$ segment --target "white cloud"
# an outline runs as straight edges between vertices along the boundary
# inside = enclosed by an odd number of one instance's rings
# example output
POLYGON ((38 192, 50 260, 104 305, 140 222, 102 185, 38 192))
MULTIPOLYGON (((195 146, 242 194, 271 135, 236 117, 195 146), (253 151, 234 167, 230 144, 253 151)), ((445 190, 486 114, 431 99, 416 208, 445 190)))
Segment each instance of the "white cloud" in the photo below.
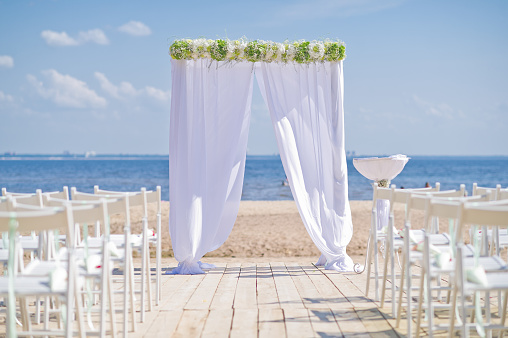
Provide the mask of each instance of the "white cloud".
POLYGON ((94 30, 89 30, 85 32, 80 32, 79 35, 79 41, 81 41, 81 43, 89 42, 93 42, 98 44, 105 45, 109 44, 109 40, 108 39, 102 30, 98 29, 92 29, 94 30))
POLYGON ((101 86, 102 89, 111 96, 115 98, 120 98, 119 91, 118 87, 114 85, 108 80, 104 74, 99 72, 95 72, 94 75, 99 82, 101 86))
POLYGON ((61 32, 61 33, 53 31, 47 30, 46 30, 41 33, 41 37, 45 40, 48 45, 55 46, 73 46, 78 45, 78 41, 68 36, 66 32, 61 32))
POLYGON ((12 68, 14 66, 14 62, 12 57, 7 55, 0 55, 0 67, 12 68))
POLYGON ((407 0, 315 0, 313 1, 305 1, 293 2, 283 9, 282 13, 286 16, 292 17, 296 19, 300 18, 313 19, 331 17, 347 17, 380 11, 389 8, 395 7, 400 5, 407 0))
POLYGON ((170 91, 164 91, 153 87, 147 86, 146 85, 145 90, 148 96, 155 98, 158 100, 163 101, 168 101, 170 97, 170 91))
POLYGON ((41 37, 45 40, 48 45, 55 46, 74 46, 81 45, 88 42, 91 42, 103 45, 110 44, 108 39, 102 30, 98 29, 93 29, 85 32, 83 31, 79 32, 78 37, 74 38, 70 36, 65 32, 57 32, 49 30, 46 30, 41 33, 41 37))
POLYGON ((164 91, 160 89, 154 87, 148 86, 142 89, 137 89, 130 83, 125 81, 121 82, 118 86, 110 82, 104 74, 99 72, 95 72, 94 74, 96 78, 99 82, 102 88, 106 93, 115 98, 121 100, 126 100, 138 97, 144 96, 149 98, 153 98, 159 101, 168 101, 170 97, 170 91, 164 91))
POLYGON ((11 95, 7 94, 6 94, 2 91, 0 89, 0 102, 13 102, 14 100, 14 99, 11 95))
POLYGON ((147 26, 141 22, 137 21, 131 21, 119 27, 118 30, 133 36, 146 36, 151 34, 151 29, 147 26))
POLYGON ((140 91, 135 89, 131 83, 127 82, 121 82, 119 86, 117 86, 110 82, 104 74, 99 72, 95 72, 94 74, 96 78, 99 82, 103 90, 111 96, 117 99, 123 99, 129 97, 134 97, 140 94, 140 91))
POLYGON ((41 72, 47 78, 47 84, 45 84, 32 75, 27 75, 27 80, 36 90, 40 96, 55 103, 60 106, 78 108, 85 108, 89 107, 96 108, 101 108, 107 105, 106 99, 98 95, 94 90, 90 89, 86 83, 71 76, 61 74, 54 69, 51 69, 41 72))
POLYGON ((424 112, 427 115, 443 118, 450 120, 456 117, 464 117, 463 112, 455 109, 446 103, 442 103, 436 104, 428 102, 422 99, 415 95, 413 95, 413 100, 424 112))

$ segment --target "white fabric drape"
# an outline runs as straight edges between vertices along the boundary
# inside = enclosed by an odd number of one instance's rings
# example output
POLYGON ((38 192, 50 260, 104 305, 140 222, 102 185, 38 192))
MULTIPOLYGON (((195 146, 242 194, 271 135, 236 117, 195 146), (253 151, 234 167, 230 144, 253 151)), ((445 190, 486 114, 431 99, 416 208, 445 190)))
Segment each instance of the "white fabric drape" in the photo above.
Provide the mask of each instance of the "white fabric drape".
POLYGON ((343 66, 341 61, 333 63, 293 64, 283 65, 275 63, 259 63, 256 73, 261 92, 269 109, 274 127, 282 162, 295 200, 304 224, 313 241, 322 254, 317 264, 324 265, 328 269, 343 271, 352 271, 354 263, 346 253, 346 247, 350 242, 353 232, 350 207, 348 197, 347 169, 344 142, 343 96, 343 66))
POLYGON ((203 273, 202 268, 207 268, 199 261, 203 255, 220 247, 230 234, 238 212, 243 183, 251 104, 253 77, 253 64, 248 62, 229 64, 205 59, 197 60, 172 60, 172 93, 170 129, 170 232, 174 254, 180 265, 171 273, 187 274, 203 273))
MULTIPOLYGON (((397 176, 403 169, 409 159, 406 155, 398 154, 389 157, 377 158, 379 157, 359 158, 353 159, 353 164, 358 171, 365 177, 376 182, 383 180, 387 180, 389 186, 389 182, 397 176)), ((389 200, 378 199, 376 204, 377 214, 377 230, 381 230, 387 226, 389 221, 389 216, 390 204, 389 200)))

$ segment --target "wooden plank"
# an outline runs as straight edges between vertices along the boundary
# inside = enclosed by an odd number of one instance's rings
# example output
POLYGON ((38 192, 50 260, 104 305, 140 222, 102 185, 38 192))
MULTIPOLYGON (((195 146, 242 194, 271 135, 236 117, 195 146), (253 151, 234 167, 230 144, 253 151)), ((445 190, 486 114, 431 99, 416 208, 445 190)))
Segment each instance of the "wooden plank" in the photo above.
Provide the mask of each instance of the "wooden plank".
MULTIPOLYGON (((188 275, 170 275, 167 279, 163 278, 162 289, 162 300, 160 304, 159 309, 164 310, 166 304, 180 288, 183 285, 189 280, 190 276, 188 275)), ((171 308, 166 310, 172 310, 171 308)))
MULTIPOLYGON (((152 321, 150 326, 148 330, 143 334, 138 337, 152 337, 150 338, 158 337, 162 338, 169 337, 174 333, 183 314, 183 310, 179 309, 177 310, 172 310, 168 311, 158 312, 158 316, 152 321)), ((135 333, 133 336, 136 337, 135 333)))
POLYGON ((206 275, 202 274, 201 275, 181 276, 184 277, 189 277, 178 289, 165 303, 161 305, 161 311, 164 311, 174 309, 183 309, 186 304, 201 282, 206 275))
POLYGON ((203 280, 199 285, 183 309, 208 309, 210 305, 216 291, 219 283, 224 273, 225 269, 220 267, 209 270, 203 280))
MULTIPOLYGON (((363 291, 359 289, 345 276, 346 274, 331 270, 321 270, 330 280, 341 292, 345 297, 350 304, 355 308, 370 308, 375 305, 374 301, 364 295, 363 291)), ((342 308, 343 304, 339 303, 333 304, 329 304, 331 308, 342 308)))
POLYGON ((256 278, 257 282, 257 305, 258 309, 265 308, 280 308, 280 305, 277 293, 273 275, 270 265, 267 262, 262 264, 257 264, 256 278))
POLYGON ((359 337, 371 337, 366 328, 356 313, 356 312, 350 309, 333 309, 332 312, 339 327, 342 333, 346 337, 350 336, 359 337))
POLYGON ((373 306, 372 308, 367 308, 355 309, 355 311, 358 316, 367 330, 371 335, 379 336, 394 337, 399 337, 392 327, 384 317, 377 306, 373 306))
MULTIPOLYGON (((153 311, 145 313, 145 323, 138 323, 136 333, 141 337, 146 336, 147 330, 150 329, 154 320, 158 320, 159 311, 165 311, 182 310, 182 308, 168 306, 167 303, 171 301, 178 292, 180 287, 187 283, 190 277, 187 275, 172 275, 162 278, 163 285, 162 292, 163 297, 159 307, 154 307, 155 312, 153 311)), ((123 333, 123 314, 118 313, 116 318, 118 323, 117 328, 122 335, 123 333)), ((122 305, 116 308, 123 308, 123 294, 120 303, 122 305)))
POLYGON ((321 337, 343 337, 343 336, 332 312, 330 309, 309 309, 308 311, 312 327, 314 331, 314 336, 321 337))
POLYGON ((309 316, 308 309, 302 308, 285 308, 284 311, 285 323, 288 337, 314 337, 314 331, 311 324, 309 316))
POLYGON ((234 311, 233 318, 230 335, 231 338, 257 338, 258 330, 258 309, 239 309, 235 308, 234 311))
POLYGON ((259 335, 260 338, 282 337, 286 337, 286 329, 285 327, 283 310, 279 308, 260 308, 259 311, 258 323, 259 335))
POLYGON ((286 263, 286 267, 296 287, 305 307, 308 308, 323 308, 323 303, 324 299, 318 291, 312 281, 299 264, 295 263, 286 263))
POLYGON ((239 276, 240 272, 240 264, 228 264, 223 275, 221 280, 217 288, 210 305, 210 309, 232 309, 239 276))
POLYGON ((345 297, 342 291, 342 285, 340 285, 340 288, 328 278, 328 276, 321 270, 312 265, 306 265, 301 267, 308 276, 321 296, 321 307, 326 307, 331 308, 338 307, 342 308, 346 307, 351 307, 349 300, 345 297))
POLYGON ((276 289, 281 308, 285 309, 288 308, 304 308, 304 306, 297 289, 284 263, 276 262, 270 264, 271 268, 274 275, 274 280, 276 287, 276 289))
POLYGON ((206 320, 209 312, 209 310, 184 310, 179 323, 173 337, 184 337, 182 338, 191 337, 199 337, 201 334, 206 320))
MULTIPOLYGON (((344 293, 347 295, 347 298, 353 300, 352 303, 355 307, 355 312, 366 328, 371 334, 394 337, 399 336, 395 332, 393 326, 395 322, 389 313, 391 310, 391 306, 385 306, 384 310, 378 307, 379 304, 369 299, 367 303, 362 300, 367 299, 365 296, 361 296, 364 290, 360 290, 351 280, 355 280, 359 279, 358 275, 353 273, 335 273, 350 283, 345 282, 340 284, 344 293), (392 321, 386 319, 391 317, 392 321), (357 296, 357 300, 353 298, 357 296)), ((333 273, 327 274, 330 278, 333 273)))
POLYGON ((257 309, 256 284, 256 265, 251 263, 246 263, 242 265, 235 294, 234 303, 234 309, 257 309))
POLYGON ((233 309, 232 308, 228 309, 211 309, 207 319, 202 333, 202 337, 210 337, 217 338, 222 337, 226 338, 229 337, 231 327, 232 323, 233 313, 233 309))

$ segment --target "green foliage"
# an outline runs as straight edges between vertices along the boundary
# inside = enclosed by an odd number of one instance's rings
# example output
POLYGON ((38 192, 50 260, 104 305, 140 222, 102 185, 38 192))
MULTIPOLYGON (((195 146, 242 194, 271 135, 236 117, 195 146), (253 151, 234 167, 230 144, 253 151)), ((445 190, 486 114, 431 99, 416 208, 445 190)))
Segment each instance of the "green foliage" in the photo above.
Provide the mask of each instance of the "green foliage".
POLYGON ((181 60, 195 60, 201 58, 209 58, 218 61, 225 61, 274 62, 279 62, 283 63, 294 62, 305 64, 319 62, 337 62, 346 58, 344 42, 338 41, 304 41, 286 42, 282 44, 269 41, 255 40, 249 42, 245 40, 235 40, 233 41, 221 39, 214 40, 200 39, 181 39, 174 42, 170 47, 170 54, 174 59, 181 60))

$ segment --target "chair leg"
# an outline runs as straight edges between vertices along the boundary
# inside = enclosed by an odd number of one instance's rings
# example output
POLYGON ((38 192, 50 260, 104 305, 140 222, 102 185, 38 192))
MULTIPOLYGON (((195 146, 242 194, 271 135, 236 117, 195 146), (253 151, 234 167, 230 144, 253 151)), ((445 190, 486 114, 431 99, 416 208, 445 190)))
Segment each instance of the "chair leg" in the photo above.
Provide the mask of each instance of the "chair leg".
MULTIPOLYGON (((432 289, 432 279, 430 275, 430 270, 431 266, 430 259, 430 245, 428 236, 425 236, 424 241, 424 256, 423 261, 424 267, 422 270, 422 277, 424 281, 426 289, 426 294, 427 310, 428 320, 429 336, 432 336, 433 332, 434 322, 434 314, 432 300, 433 300, 432 289)), ((423 300, 419 299, 419 304, 423 300)))
POLYGON ((124 337, 127 337, 128 333, 128 319, 129 307, 134 305, 129 304, 129 296, 128 298, 130 285, 129 280, 131 279, 129 278, 130 274, 129 260, 127 256, 128 252, 128 245, 126 245, 125 254, 126 255, 124 265, 124 276, 123 305, 124 306, 123 313, 123 329, 124 337))
POLYGON ((148 237, 148 233, 147 229, 148 225, 146 218, 145 220, 145 228, 146 228, 145 232, 147 236, 145 238, 144 236, 146 254, 145 252, 146 266, 145 270, 146 274, 146 285, 147 289, 148 305, 148 311, 152 311, 152 287, 151 272, 150 255, 150 251, 148 237))
POLYGON ((27 299, 23 297, 19 299, 21 317, 22 325, 24 331, 31 331, 31 323, 30 316, 28 310, 28 303, 27 299))
POLYGON ((369 290, 371 275, 372 254, 373 249, 372 238, 372 234, 371 234, 368 241, 367 246, 366 268, 367 269, 366 274, 367 278, 366 283, 366 289, 365 294, 368 298, 369 294, 369 290))
POLYGON ((433 330, 432 329, 434 325, 434 314, 432 302, 432 293, 431 278, 427 274, 426 278, 424 275, 425 283, 426 283, 427 295, 426 299, 427 303, 428 322, 429 332, 429 336, 432 337, 433 330))
MULTIPOLYGON (((85 326, 83 314, 82 309, 83 311, 83 304, 81 301, 81 299, 78 294, 75 294, 74 301, 75 299, 76 314, 78 323, 78 327, 79 335, 81 338, 85 338, 85 326)), ((70 324, 69 318, 68 316, 67 319, 70 324)), ((76 291, 77 289, 77 284, 76 286, 76 291)))
MULTIPOLYGON (((146 270, 146 254, 145 239, 143 238, 142 247, 141 250, 142 262, 140 279, 141 285, 140 290, 141 288, 140 301, 140 321, 142 324, 145 320, 145 296, 146 286, 145 282, 146 270)), ((144 237, 145 232, 144 230, 143 233, 143 237, 144 237)))
MULTIPOLYGON (((106 278, 107 270, 106 272, 107 267, 107 263, 103 264, 101 280, 100 295, 101 300, 100 303, 100 320, 99 331, 100 337, 104 337, 106 334, 106 299, 107 283, 106 278)), ((106 254, 103 254, 107 260, 106 254)))
POLYGON ((454 283, 450 283, 452 284, 451 297, 451 303, 450 312, 449 317, 450 315, 449 324, 449 332, 448 337, 451 338, 453 337, 455 329, 454 324, 455 326, 455 322, 457 294, 456 282, 454 283))
POLYGON ((116 311, 114 297, 114 291, 112 283, 112 278, 109 267, 107 271, 107 274, 108 278, 107 282, 108 296, 109 307, 110 317, 110 323, 111 333, 112 337, 116 337, 117 330, 116 325, 116 311))
POLYGON ((397 314, 396 327, 398 328, 400 324, 400 321, 402 313, 402 302, 404 286, 405 276, 405 263, 406 257, 407 256, 403 255, 403 258, 401 276, 399 290, 399 297, 397 307, 398 305, 397 314))
POLYGON ((392 281, 391 290, 392 301, 391 299, 392 305, 392 315, 395 319, 396 315, 396 302, 395 304, 396 298, 395 292, 396 288, 396 284, 395 267, 395 253, 392 247, 390 251, 391 260, 390 265, 391 263, 391 277, 392 281))
MULTIPOLYGON (((507 313, 506 314, 507 309, 508 295, 508 291, 505 291, 503 294, 502 307, 497 311, 502 311, 501 322, 500 322, 502 326, 505 326, 506 319, 507 313)), ((502 338, 504 335, 504 330, 500 330, 500 332, 499 337, 502 338)))
POLYGON ((50 297, 46 296, 44 302, 44 330, 49 330, 49 319, 50 301, 50 297))
POLYGON ((381 307, 384 307, 384 303, 386 291, 386 285, 388 270, 388 262, 391 257, 391 254, 389 257, 388 253, 390 250, 390 254, 392 252, 392 248, 387 243, 385 247, 386 249, 384 264, 383 273, 383 277, 381 291, 381 307))
MULTIPOLYGON (((423 268, 422 271, 420 278, 420 283, 419 292, 418 303, 417 318, 415 335, 418 337, 420 336, 421 322, 421 318, 423 314, 423 300, 422 302, 424 289, 425 275, 423 268)), ((430 326, 429 325, 429 330, 431 330, 430 326)))
POLYGON ((35 318, 35 322, 36 324, 40 324, 41 322, 41 302, 40 297, 36 297, 36 301, 35 318))
MULTIPOLYGON (((412 311, 411 307, 412 307, 411 289, 412 287, 411 260, 407 258, 406 263, 406 287, 407 293, 406 291, 407 303, 407 323, 408 337, 411 337, 412 333, 412 311)), ((408 234, 404 238, 404 243, 405 251, 409 257, 410 252, 409 237, 409 233, 410 229, 408 223, 405 226, 405 234, 408 234)))
POLYGON ((132 331, 136 331, 136 321, 135 317, 136 309, 135 289, 134 276, 134 270, 132 258, 132 253, 130 253, 129 262, 129 272, 130 276, 129 281, 129 286, 131 302, 131 311, 132 331))
POLYGON ((157 215, 157 230, 156 253, 156 305, 158 306, 161 299, 161 244, 161 215, 159 212, 157 215))
POLYGON ((153 302, 152 287, 151 268, 150 259, 150 255, 148 241, 147 244, 146 248, 147 252, 146 257, 146 261, 147 269, 146 267, 147 272, 146 277, 146 281, 148 297, 148 311, 152 311, 153 302))

